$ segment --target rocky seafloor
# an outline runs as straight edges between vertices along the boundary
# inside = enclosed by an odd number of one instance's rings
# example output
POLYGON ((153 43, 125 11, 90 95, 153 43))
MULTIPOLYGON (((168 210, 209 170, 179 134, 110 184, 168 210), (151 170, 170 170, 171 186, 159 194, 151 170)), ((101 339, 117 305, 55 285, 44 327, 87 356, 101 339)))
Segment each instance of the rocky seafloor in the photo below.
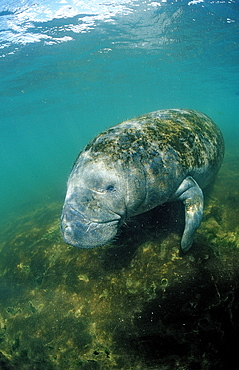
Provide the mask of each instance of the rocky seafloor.
POLYGON ((205 209, 203 222, 196 234, 193 247, 185 256, 179 252, 180 238, 184 223, 183 206, 177 202, 164 205, 130 220, 124 227, 114 244, 95 249, 83 250, 67 246, 60 237, 59 218, 62 204, 56 202, 42 205, 14 219, 1 229, 0 248, 0 369, 21 369, 38 370, 76 369, 91 370, 100 369, 145 370, 149 369, 214 370, 237 368, 239 353, 239 156, 227 156, 213 186, 206 191, 205 209))

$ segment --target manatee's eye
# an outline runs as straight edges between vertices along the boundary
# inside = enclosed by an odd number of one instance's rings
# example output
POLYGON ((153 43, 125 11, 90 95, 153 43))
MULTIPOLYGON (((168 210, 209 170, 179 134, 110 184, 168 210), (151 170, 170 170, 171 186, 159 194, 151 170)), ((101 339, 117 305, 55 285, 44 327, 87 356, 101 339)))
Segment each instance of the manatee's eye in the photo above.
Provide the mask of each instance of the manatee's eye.
POLYGON ((106 186, 106 191, 111 192, 115 190, 115 189, 114 185, 110 184, 106 186))

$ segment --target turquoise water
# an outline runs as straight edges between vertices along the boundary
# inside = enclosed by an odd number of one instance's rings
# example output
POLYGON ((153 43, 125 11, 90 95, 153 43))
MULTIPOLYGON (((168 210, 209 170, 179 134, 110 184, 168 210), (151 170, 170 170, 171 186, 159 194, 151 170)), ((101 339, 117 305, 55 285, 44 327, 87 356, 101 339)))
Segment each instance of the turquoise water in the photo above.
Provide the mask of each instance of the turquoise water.
POLYGON ((237 139, 239 132, 239 46, 239 4, 234 1, 120 1, 116 0, 112 2, 100 1, 66 1, 62 2, 40 1, 1 1, 0 8, 0 61, 1 127, 0 164, 1 186, 0 199, 2 220, 26 207, 33 207, 35 202, 50 201, 64 197, 66 179, 76 156, 83 147, 91 138, 102 130, 121 121, 153 110, 176 107, 197 109, 206 113, 218 124, 226 137, 228 151, 237 139))
POLYGON ((239 4, 237 0, 181 0, 175 1, 101 0, 0 0, 0 177, 1 181, 0 202, 1 229, 0 234, 0 369, 55 370, 95 370, 102 369, 127 370, 170 369, 185 370, 223 370, 233 368, 238 361, 239 319, 238 315, 239 295, 238 271, 239 257, 239 149, 239 4), (184 218, 182 206, 175 201, 128 220, 114 243, 98 248, 85 250, 67 246, 60 235, 59 221, 65 194, 67 177, 79 152, 94 136, 103 130, 124 120, 155 110, 167 108, 188 108, 202 111, 212 118, 222 131, 226 142, 226 156, 213 187, 206 191, 203 223, 197 231, 192 249, 184 256, 179 253, 180 238, 183 228, 184 218))

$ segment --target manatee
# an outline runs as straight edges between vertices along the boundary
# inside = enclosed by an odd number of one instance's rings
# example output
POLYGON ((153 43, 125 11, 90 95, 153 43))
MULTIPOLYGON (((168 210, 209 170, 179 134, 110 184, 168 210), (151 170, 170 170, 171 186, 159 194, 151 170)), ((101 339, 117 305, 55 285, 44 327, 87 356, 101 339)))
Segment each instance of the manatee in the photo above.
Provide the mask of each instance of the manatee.
POLYGON ((204 198, 202 190, 213 181, 221 165, 224 154, 224 142, 221 132, 209 117, 194 110, 168 109, 155 111, 123 122, 103 132, 96 137, 85 147, 76 160, 68 180, 66 195, 61 218, 61 230, 65 242, 70 245, 83 248, 91 248, 104 245, 114 240, 122 224, 130 217, 143 213, 167 202, 179 200, 183 202, 185 210, 185 226, 181 241, 181 250, 187 252, 192 245, 194 233, 200 225, 203 215, 203 206, 204 198))

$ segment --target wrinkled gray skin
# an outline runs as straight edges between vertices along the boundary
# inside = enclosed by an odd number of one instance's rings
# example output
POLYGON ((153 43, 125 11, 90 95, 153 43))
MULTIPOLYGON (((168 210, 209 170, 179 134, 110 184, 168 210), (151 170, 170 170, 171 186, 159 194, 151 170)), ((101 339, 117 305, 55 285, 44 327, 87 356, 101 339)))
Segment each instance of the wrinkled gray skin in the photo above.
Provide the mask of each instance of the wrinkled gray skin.
POLYGON ((71 245, 83 248, 88 248, 101 246, 113 240, 123 222, 130 217, 147 211, 163 203, 180 199, 185 205, 185 227, 181 241, 181 249, 186 252, 192 245, 194 233, 201 223, 203 212, 203 194, 201 189, 208 185, 214 178, 219 169, 223 159, 224 151, 224 143, 221 133, 214 123, 204 114, 191 110, 172 109, 156 111, 134 119, 126 121, 105 131, 90 142, 80 154, 74 165, 68 181, 66 196, 61 219, 61 229, 65 242, 71 245))

